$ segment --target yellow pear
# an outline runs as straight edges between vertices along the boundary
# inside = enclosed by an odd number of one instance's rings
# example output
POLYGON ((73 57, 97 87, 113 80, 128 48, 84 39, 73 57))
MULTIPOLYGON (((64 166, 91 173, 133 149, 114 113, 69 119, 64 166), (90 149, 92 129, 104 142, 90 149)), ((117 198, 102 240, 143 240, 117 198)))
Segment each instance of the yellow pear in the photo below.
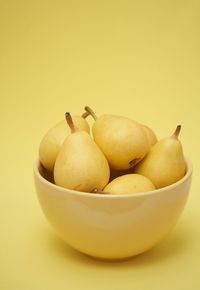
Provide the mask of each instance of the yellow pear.
POLYGON ((90 113, 95 120, 92 130, 94 139, 97 144, 103 152, 107 159, 110 165, 110 167, 116 170, 124 170, 129 168, 133 166, 143 158, 147 152, 149 148, 148 140, 144 131, 138 123, 128 118, 120 116, 110 115, 103 115, 98 118, 92 110, 91 108, 85 106, 85 110, 90 113))
MULTIPOLYGON (((145 132, 146 136, 148 140, 149 146, 149 150, 157 141, 157 139, 156 135, 152 129, 146 125, 142 124, 140 124, 142 128, 145 132)), ((129 174, 133 173, 134 169, 134 167, 132 167, 125 170, 116 170, 111 168, 110 173, 110 181, 111 181, 116 178, 123 175, 128 174, 129 174)))
POLYGON ((161 188, 171 184, 177 181, 183 177, 186 171, 186 164, 184 158, 183 151, 181 143, 178 139, 179 134, 181 129, 181 125, 178 125, 173 135, 165 138, 159 141, 153 146, 149 152, 141 162, 137 164, 133 171, 136 173, 141 174, 145 176, 150 179, 157 188, 161 188))
POLYGON ((103 189, 109 181, 110 171, 108 163, 104 155, 88 133, 81 131, 74 126, 73 122, 69 113, 66 113, 66 119, 70 128, 71 133, 65 140, 57 156, 54 168, 54 179, 56 184, 63 187, 79 191, 91 192, 95 188, 103 189))
MULTIPOLYGON (((56 158, 61 147, 65 139, 70 133, 70 129, 66 121, 67 120, 62 120, 47 132, 41 141, 39 148, 39 157, 40 161, 45 168, 50 171, 53 171, 54 166, 56 158)), ((76 127, 89 133, 90 130, 87 121, 84 119, 89 115, 84 113, 82 116, 73 116, 73 121, 76 127)))
POLYGON ((127 174, 116 178, 109 183, 104 189, 103 192, 113 194, 119 194, 117 195, 123 194, 136 193, 150 191, 155 190, 155 187, 151 181, 147 178, 139 174, 127 174))
POLYGON ((148 140, 149 145, 149 149, 157 142, 157 138, 153 130, 149 127, 147 125, 141 124, 143 130, 144 130, 148 140))

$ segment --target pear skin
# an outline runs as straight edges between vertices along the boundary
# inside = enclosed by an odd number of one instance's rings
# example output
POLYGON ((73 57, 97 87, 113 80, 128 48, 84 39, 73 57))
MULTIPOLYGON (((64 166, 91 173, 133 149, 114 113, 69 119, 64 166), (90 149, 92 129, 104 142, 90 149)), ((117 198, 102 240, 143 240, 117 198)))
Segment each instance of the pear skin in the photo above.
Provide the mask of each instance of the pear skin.
POLYGON ((54 176, 55 184, 66 188, 75 190, 79 191, 90 192, 95 188, 103 189, 107 184, 109 180, 110 172, 109 166, 107 161, 104 155, 99 148, 95 143, 88 133, 79 130, 75 128, 70 117, 69 113, 66 114, 67 121, 71 129, 71 133, 65 140, 57 156, 54 168, 54 176))
POLYGON ((116 178, 109 183, 104 189, 104 193, 117 194, 117 195, 133 193, 145 192, 155 190, 155 187, 151 181, 147 178, 141 175, 137 174, 127 174, 116 178))
POLYGON ((161 188, 174 183, 179 180, 185 175, 186 169, 186 165, 185 161, 182 147, 181 143, 178 138, 181 128, 181 126, 179 125, 172 136, 164 138, 156 143, 142 161, 138 163, 134 169, 134 172, 145 176, 150 179, 157 188, 161 188))
MULTIPOLYGON (((39 150, 39 157, 40 161, 42 164, 47 170, 52 172, 54 167, 55 161, 59 151, 65 139, 70 133, 70 129, 67 123, 66 124, 66 120, 62 120, 47 132, 43 138, 40 143, 39 150)), ((88 124, 85 118, 88 115, 84 115, 83 113, 83 117, 79 116, 73 116, 73 121, 76 127, 89 133, 90 129, 88 124)))
POLYGON ((149 145, 149 149, 158 141, 157 138, 157 137, 153 130, 149 127, 147 125, 141 124, 142 128, 145 132, 148 140, 149 145))
POLYGON ((147 152, 149 148, 148 140, 144 131, 138 123, 128 118, 120 116, 110 115, 103 115, 97 118, 93 111, 89 107, 85 107, 86 110, 91 113, 95 121, 92 128, 93 136, 96 143, 100 148, 106 157, 109 163, 111 168, 117 170, 125 170, 132 167, 144 157, 147 152))

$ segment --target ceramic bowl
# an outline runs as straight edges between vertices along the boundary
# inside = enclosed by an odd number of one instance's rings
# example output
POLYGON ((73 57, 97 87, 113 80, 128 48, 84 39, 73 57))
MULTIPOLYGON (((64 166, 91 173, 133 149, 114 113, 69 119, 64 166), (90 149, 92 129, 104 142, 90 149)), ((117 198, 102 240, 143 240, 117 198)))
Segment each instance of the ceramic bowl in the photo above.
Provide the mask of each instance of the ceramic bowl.
POLYGON ((192 166, 189 160, 187 160, 187 170, 186 174, 181 180, 169 186, 149 192, 120 195, 97 194, 80 192, 67 189, 57 186, 46 179, 52 180, 46 174, 40 163, 37 160, 34 166, 34 174, 36 190, 41 207, 47 219, 57 233, 67 244, 81 252, 94 257, 111 260, 127 258, 141 253, 153 247, 161 241, 176 223, 186 203, 190 187, 192 174, 192 166))

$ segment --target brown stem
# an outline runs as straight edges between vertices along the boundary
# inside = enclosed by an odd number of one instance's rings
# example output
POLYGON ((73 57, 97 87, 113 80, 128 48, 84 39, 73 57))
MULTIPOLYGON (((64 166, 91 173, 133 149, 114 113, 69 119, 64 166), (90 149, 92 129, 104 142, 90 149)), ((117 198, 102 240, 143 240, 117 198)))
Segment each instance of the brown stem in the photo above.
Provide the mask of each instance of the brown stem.
POLYGON ((134 167, 141 159, 142 158, 136 158, 132 160, 129 162, 130 167, 134 167))
POLYGON ((71 134, 72 133, 76 132, 76 128, 75 127, 70 113, 68 112, 65 113, 65 118, 67 122, 67 123, 69 126, 71 130, 71 134))
POLYGON ((178 125, 176 128, 176 129, 173 134, 172 136, 176 138, 178 138, 179 135, 181 130, 181 125, 178 125))
POLYGON ((90 113, 86 111, 80 116, 85 119, 86 118, 90 115, 90 113))
POLYGON ((91 193, 100 194, 108 194, 108 193, 101 190, 97 188, 94 188, 91 192, 91 193))
POLYGON ((95 119, 93 120, 97 120, 97 117, 93 110, 88 106, 85 106, 86 113, 87 112, 95 119))

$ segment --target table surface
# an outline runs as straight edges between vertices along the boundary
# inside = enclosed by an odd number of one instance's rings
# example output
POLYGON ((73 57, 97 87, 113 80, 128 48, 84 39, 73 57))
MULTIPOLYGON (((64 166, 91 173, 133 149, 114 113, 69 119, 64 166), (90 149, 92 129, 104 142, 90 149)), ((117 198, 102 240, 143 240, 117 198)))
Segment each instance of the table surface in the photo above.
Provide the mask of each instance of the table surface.
POLYGON ((200 201, 198 172, 200 168, 199 131, 200 116, 199 112, 200 78, 200 40, 199 36, 200 20, 199 15, 200 1, 133 1, 129 0, 105 1, 44 1, 17 1, 9 0, 0 2, 0 146, 1 150, 0 177, 1 196, 0 209, 1 236, 0 241, 0 288, 4 290, 101 289, 127 289, 154 290, 161 289, 200 290, 199 262, 200 258, 200 228, 198 224, 200 217, 199 203, 200 201), (150 251, 124 262, 107 263, 90 258, 77 252, 65 244, 56 236, 44 217, 37 199, 33 182, 32 165, 38 154, 38 145, 46 130, 64 117, 65 110, 80 115, 85 105, 90 105, 98 115, 106 113, 125 115, 152 127, 160 138, 171 134, 178 123, 182 124, 181 140, 185 154, 192 160, 194 167, 193 181, 187 205, 177 225, 164 241, 150 251))

